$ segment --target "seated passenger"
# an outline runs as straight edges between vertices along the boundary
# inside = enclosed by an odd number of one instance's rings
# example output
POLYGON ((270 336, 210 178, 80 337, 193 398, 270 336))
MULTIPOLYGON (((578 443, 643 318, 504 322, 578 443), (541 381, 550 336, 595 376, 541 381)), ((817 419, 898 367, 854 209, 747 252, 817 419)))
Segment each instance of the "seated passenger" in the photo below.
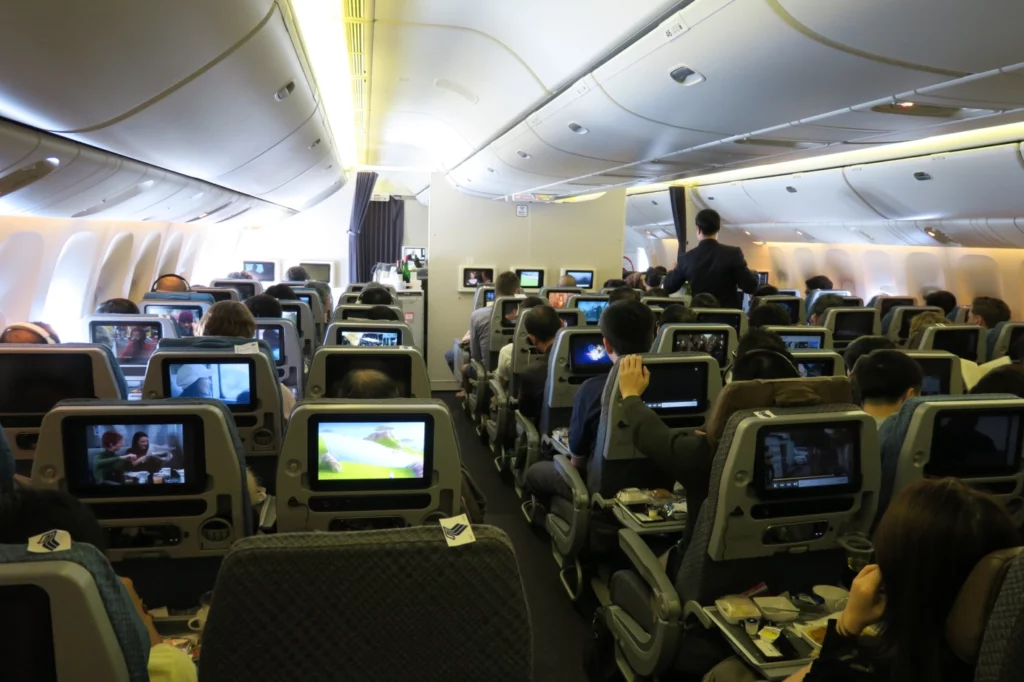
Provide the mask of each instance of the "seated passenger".
POLYGON ((848 346, 844 353, 844 362, 848 376, 852 374, 854 368, 857 362, 862 356, 867 355, 877 350, 891 350, 896 349, 895 343, 887 337, 883 336, 865 336, 857 339, 848 346))
POLYGON ((95 314, 140 314, 140 310, 136 304, 130 300, 125 298, 112 298, 96 306, 95 314))
POLYGON ((827 294, 820 297, 815 301, 811 311, 808 311, 808 322, 809 326, 819 326, 824 322, 824 318, 827 311, 832 308, 839 308, 843 307, 843 298, 835 294, 827 294))
POLYGON ((363 318, 370 321, 390 321, 401 322, 402 320, 399 314, 390 307, 386 305, 374 305, 370 310, 366 312, 363 318))
POLYGON ((916 349, 919 345, 925 329, 930 326, 946 326, 949 322, 945 316, 936 312, 926 312, 916 315, 911 321, 909 332, 908 349, 916 349))
MULTIPOLYGON (((604 282, 602 286, 603 289, 615 289, 628 286, 625 279, 609 279, 604 282)), ((633 272, 629 275, 632 276, 633 272)))
POLYGON ((369 283, 366 287, 360 294, 358 298, 359 304, 366 305, 378 305, 389 306, 394 305, 394 300, 389 290, 377 283, 369 283))
MULTIPOLYGON (((486 368, 489 361, 490 345, 490 330, 492 307, 484 307, 473 311, 470 317, 470 324, 469 335, 471 359, 480 362, 486 368)), ((495 285, 495 300, 504 297, 512 297, 520 293, 520 280, 514 271, 501 272, 496 278, 495 285)))
POLYGON ((657 323, 659 329, 662 325, 669 324, 692 323, 697 323, 697 314, 691 309, 681 303, 679 304, 672 304, 665 307, 657 323))
MULTIPOLYGON (((222 301, 213 304, 201 319, 199 324, 198 335, 204 337, 217 337, 254 338, 256 330, 256 323, 255 319, 247 307, 241 303, 233 301, 222 301)), ((288 420, 295 406, 296 400, 290 389, 279 383, 284 420, 288 420)), ((192 365, 183 369, 189 369, 192 365)))
POLYGON ((292 288, 286 284, 276 284, 266 289, 264 293, 279 300, 298 301, 299 299, 297 295, 292 288))
POLYGON ((576 287, 577 283, 574 277, 570 275, 561 275, 556 286, 561 287, 576 287))
POLYGON ((642 300, 642 296, 636 289, 626 286, 616 287, 612 292, 609 293, 609 304, 615 303, 619 301, 627 300, 631 300, 639 302, 642 300))
MULTIPOLYGON (((507 386, 511 371, 512 355, 515 344, 509 343, 502 347, 499 353, 498 365, 495 374, 502 384, 507 386)), ((537 296, 529 296, 524 299, 518 311, 519 315, 525 310, 546 304, 545 300, 537 296)))
POLYGON ((750 329, 757 329, 768 326, 789 326, 793 324, 789 313, 785 308, 778 304, 774 303, 762 303, 750 311, 749 316, 749 325, 750 329))
POLYGON ((1006 365, 987 372, 969 392, 971 395, 988 394, 1012 394, 1024 399, 1024 366, 1018 365, 1006 365))
POLYGON ((758 287, 752 296, 757 297, 774 296, 779 295, 779 291, 777 287, 769 284, 765 284, 758 287))
POLYGON ((691 300, 691 308, 698 308, 711 309, 720 308, 720 302, 715 296, 709 293, 701 293, 693 296, 691 300))
POLYGON ((645 275, 644 284, 644 288, 649 294, 651 290, 661 288, 663 276, 655 267, 650 267, 645 275))
POLYGON ((945 315, 949 315, 957 305, 957 300, 955 295, 948 291, 940 290, 930 292, 924 296, 924 305, 938 307, 943 310, 945 315))
POLYGON ((986 330, 990 330, 1000 323, 1011 320, 1011 312, 1007 304, 1001 299, 983 296, 974 299, 968 318, 968 323, 983 326, 986 330))
MULTIPOLYGON (((604 348, 613 364, 622 356, 649 352, 653 342, 654 318, 652 311, 642 303, 626 300, 609 305, 602 314, 599 325, 603 336, 604 348)), ((569 430, 569 447, 572 465, 585 477, 587 459, 593 456, 601 413, 602 396, 608 376, 603 374, 584 381, 575 395, 569 430)), ((558 473, 552 461, 543 461, 532 465, 527 472, 526 488, 543 501, 554 493, 566 498, 571 498, 571 491, 558 473)), ((538 521, 543 518, 543 512, 535 507, 533 518, 538 521)))
POLYGON ((177 293, 186 293, 192 290, 190 285, 186 279, 176 274, 171 273, 162 275, 155 281, 151 290, 154 292, 177 293))
POLYGON ((923 382, 923 372, 919 364, 906 354, 896 350, 879 350, 858 359, 851 376, 855 392, 859 397, 863 411, 872 416, 880 426, 885 419, 899 411, 901 406, 907 399, 920 395, 923 382))
POLYGON ((525 329, 531 342, 543 357, 521 373, 518 397, 518 410, 535 424, 539 423, 548 371, 548 360, 558 332, 564 324, 553 307, 546 305, 540 305, 533 308, 524 322, 525 329))
POLYGON ((284 281, 293 282, 304 282, 309 281, 310 277, 306 269, 301 266, 291 266, 286 272, 284 281))
MULTIPOLYGON (((91 544, 102 552, 106 550, 106 536, 90 509, 75 497, 61 491, 22 488, 0 498, 0 544, 26 545, 29 539, 52 530, 63 530, 69 534, 73 543, 91 544)), ((147 630, 151 647, 147 667, 150 680, 154 682, 195 682, 197 678, 196 666, 188 654, 165 643, 163 638, 157 631, 153 619, 137 593, 131 580, 120 578, 136 610, 136 614, 147 630)))
POLYGON ((61 343, 59 337, 51 326, 43 322, 37 321, 26 323, 17 323, 10 325, 0 333, 0 343, 49 345, 61 343))
POLYGON ((278 299, 266 294, 261 294, 247 298, 243 303, 250 311, 255 318, 279 318, 283 317, 283 309, 278 299))
POLYGON ((251 280, 255 280, 255 276, 252 272, 245 270, 237 271, 231 272, 227 274, 226 279, 238 280, 245 279, 251 280))
POLYGON ((399 389, 388 375, 380 371, 372 369, 356 369, 348 372, 339 383, 336 391, 332 393, 332 397, 344 399, 372 400, 400 398, 399 389))
POLYGON ((748 352, 736 359, 731 368, 730 380, 734 382, 741 381, 788 379, 800 378, 800 374, 795 360, 788 350, 766 349, 757 349, 748 352))
POLYGON ((805 281, 806 289, 805 293, 809 295, 813 290, 830 290, 834 289, 833 282, 827 277, 823 275, 815 275, 805 281))
POLYGON ((330 285, 324 282, 312 281, 307 281, 307 286, 314 289, 319 293, 324 316, 323 322, 326 324, 330 323, 334 308, 332 291, 330 285))
POLYGON ((662 286, 656 286, 658 287, 649 288, 645 295, 649 297, 667 297, 668 295, 662 286))
POLYGON ((624 284, 628 287, 633 289, 646 290, 645 282, 646 280, 646 273, 634 272, 626 276, 624 284))
POLYGON ((946 635, 947 619, 965 581, 979 562, 993 552, 1018 546, 1022 542, 1017 529, 1004 508, 987 495, 955 479, 924 479, 904 489, 888 507, 873 537, 876 563, 865 567, 853 581, 848 602, 837 621, 830 619, 821 652, 814 663, 788 678, 787 682, 968 682, 974 679, 974 666, 959 659, 948 646, 946 635), (877 637, 864 634, 869 625, 879 625, 877 637))

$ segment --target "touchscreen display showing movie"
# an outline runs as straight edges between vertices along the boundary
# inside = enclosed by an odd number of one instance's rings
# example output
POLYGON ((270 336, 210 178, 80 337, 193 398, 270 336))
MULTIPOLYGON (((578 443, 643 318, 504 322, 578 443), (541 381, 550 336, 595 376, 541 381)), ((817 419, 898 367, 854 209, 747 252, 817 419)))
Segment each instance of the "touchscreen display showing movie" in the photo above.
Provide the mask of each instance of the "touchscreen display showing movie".
POLYGON ((600 334, 578 334, 570 337, 570 371, 576 374, 603 374, 608 372, 612 366, 612 362, 604 346, 603 339, 600 334))
POLYGON ((982 412, 975 410, 943 410, 935 419, 933 428, 930 459, 925 468, 925 475, 937 477, 949 476, 963 478, 1012 476, 1019 469, 1022 451, 1022 418, 1024 410, 1003 410, 982 412))
POLYGON ((538 270, 518 269, 514 272, 520 277, 520 286, 525 289, 534 289, 544 287, 544 270, 538 270))
POLYGON ((380 414, 377 418, 359 415, 343 418, 333 416, 310 419, 309 430, 311 445, 308 463, 311 487, 316 490, 422 488, 430 485, 432 469, 432 418, 425 416, 407 419, 395 419, 395 415, 380 414))
POLYGON ((252 377, 254 365, 248 359, 238 361, 221 361, 210 363, 181 363, 170 361, 164 363, 165 389, 173 398, 204 398, 220 400, 230 407, 243 408, 251 408, 255 406, 252 377))
POLYGON ((564 308, 567 306, 569 298, 574 294, 572 292, 554 291, 549 291, 547 294, 548 302, 553 308, 560 309, 564 308))
POLYGON ((494 270, 490 268, 476 268, 471 267, 462 269, 462 286, 465 288, 473 288, 484 285, 491 285, 494 281, 494 270))
POLYGON ((332 266, 328 263, 300 263, 300 267, 304 268, 309 276, 309 281, 323 282, 328 283, 332 282, 332 266))
POLYGON ((192 337, 196 336, 196 328, 202 315, 202 308, 198 306, 180 306, 164 305, 144 304, 143 314, 168 316, 174 321, 180 338, 192 337))
POLYGON ((800 309, 800 303, 799 299, 780 299, 769 301, 769 302, 780 306, 786 310, 790 318, 790 323, 795 325, 800 323, 800 317, 799 313, 800 309))
POLYGON ((255 280, 262 282, 272 282, 276 280, 276 263, 271 261, 245 261, 243 265, 245 272, 250 273, 255 280))
POLYGON ((715 358, 720 368, 727 366, 728 340, 728 334, 724 332, 690 332, 679 330, 674 332, 672 348, 673 352, 697 352, 706 353, 715 358))
POLYGON ((755 483, 760 493, 769 495, 786 496, 805 494, 815 496, 859 489, 859 446, 861 421, 826 424, 763 426, 758 433, 757 459, 755 463, 755 483))
POLYGON ((577 308, 583 312, 588 325, 597 325, 600 321, 602 313, 609 304, 609 300, 592 300, 578 299, 576 304, 577 308))
POLYGON ((831 359, 826 359, 804 360, 798 357, 797 369, 801 377, 806 378, 828 377, 834 375, 834 361, 831 359))
POLYGON ((365 330, 337 329, 337 339, 338 345, 345 346, 372 347, 396 347, 400 345, 400 331, 363 329, 365 330))
POLYGON ((283 310, 282 314, 282 318, 291 321, 300 335, 301 335, 301 328, 299 320, 299 312, 296 310, 283 310))
POLYGON ((282 326, 272 325, 270 326, 261 326, 257 328, 255 338, 262 340, 267 342, 271 349, 275 364, 280 365, 284 363, 283 341, 283 330, 282 326))
POLYGON ((824 344, 824 339, 822 334, 807 334, 781 333, 780 335, 783 342, 788 350, 820 350, 824 344))
POLYGON ((90 327, 90 335, 92 343, 104 345, 111 349, 120 365, 146 365, 149 359, 156 350, 162 335, 161 325, 157 323, 111 324, 104 322, 91 322, 90 327))
POLYGON ((575 281, 577 287, 588 289, 593 288, 594 276, 594 270, 566 270, 565 275, 572 277, 575 281))

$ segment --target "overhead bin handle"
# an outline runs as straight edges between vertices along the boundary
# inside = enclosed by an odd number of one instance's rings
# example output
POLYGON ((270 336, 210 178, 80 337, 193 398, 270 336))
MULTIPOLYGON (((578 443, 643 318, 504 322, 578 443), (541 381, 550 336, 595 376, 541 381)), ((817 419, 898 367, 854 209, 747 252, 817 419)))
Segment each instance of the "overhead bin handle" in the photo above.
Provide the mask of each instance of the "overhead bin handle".
POLYGON ((278 90, 275 94, 275 99, 278 101, 282 101, 288 97, 294 92, 295 88, 295 81, 289 81, 288 83, 278 90))

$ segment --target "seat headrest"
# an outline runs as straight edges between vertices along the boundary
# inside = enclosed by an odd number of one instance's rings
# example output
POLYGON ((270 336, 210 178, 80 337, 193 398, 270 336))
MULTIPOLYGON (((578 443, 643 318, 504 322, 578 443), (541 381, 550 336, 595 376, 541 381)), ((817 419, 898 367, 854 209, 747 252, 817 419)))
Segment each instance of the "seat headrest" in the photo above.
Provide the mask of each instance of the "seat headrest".
POLYGON ((728 384, 719 394, 709 414, 706 431, 708 441, 716 448, 720 441, 731 416, 741 410, 776 407, 797 407, 852 402, 852 385, 848 377, 819 377, 792 379, 739 381, 728 384))
POLYGON ((946 620, 946 640, 954 654, 966 663, 973 664, 977 662, 986 626, 1007 574, 1015 559, 1024 554, 1024 547, 1016 547, 995 552, 984 557, 972 571, 960 591, 946 620))

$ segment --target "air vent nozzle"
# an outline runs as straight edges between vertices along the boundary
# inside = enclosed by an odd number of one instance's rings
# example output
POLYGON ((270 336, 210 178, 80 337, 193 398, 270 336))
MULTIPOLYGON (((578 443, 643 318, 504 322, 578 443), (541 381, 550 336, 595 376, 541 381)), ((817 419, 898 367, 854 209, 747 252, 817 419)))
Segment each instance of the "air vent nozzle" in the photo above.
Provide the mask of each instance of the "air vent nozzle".
POLYGON ((929 173, 925 172, 915 172, 913 175, 914 178, 919 181, 928 181, 932 179, 932 177, 929 173))
POLYGON ((704 76, 690 67, 684 65, 680 65, 670 71, 670 77, 676 82, 681 85, 688 86, 699 84, 705 80, 704 76))

